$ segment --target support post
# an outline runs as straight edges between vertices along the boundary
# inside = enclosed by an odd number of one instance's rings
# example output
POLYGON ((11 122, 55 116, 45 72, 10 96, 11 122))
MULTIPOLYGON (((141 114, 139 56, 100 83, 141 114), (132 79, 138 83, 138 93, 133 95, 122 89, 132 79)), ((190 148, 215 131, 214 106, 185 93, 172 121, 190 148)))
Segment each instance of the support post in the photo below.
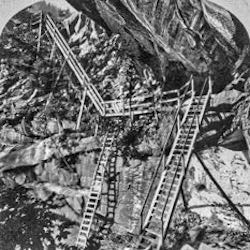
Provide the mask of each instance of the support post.
POLYGON ((49 59, 52 60, 54 56, 56 48, 56 46, 55 39, 53 42, 51 51, 49 59))
POLYGON ((192 74, 190 79, 191 83, 191 86, 192 96, 194 96, 195 90, 194 83, 193 76, 192 74))
POLYGON ((185 196, 183 189, 183 187, 181 187, 180 191, 182 198, 185 211, 189 210, 188 209, 188 204, 186 199, 185 196))
POLYGON ((213 85, 211 77, 211 76, 210 74, 208 79, 209 85, 209 91, 212 95, 212 86, 213 88, 212 84, 213 85))
POLYGON ((240 211, 237 207, 231 200, 227 195, 219 184, 210 172, 208 168, 207 168, 205 164, 197 152, 195 152, 195 154, 198 160, 201 164, 205 171, 208 175, 209 177, 221 193, 222 195, 228 203, 232 210, 236 212, 242 222, 247 226, 248 230, 250 230, 250 223, 246 218, 240 211))
POLYGON ((41 14, 40 19, 40 21, 38 35, 38 40, 37 49, 37 53, 41 52, 40 51, 41 43, 42 29, 43 15, 41 12, 40 16, 41 14))
MULTIPOLYGON (((177 109, 181 110, 181 106, 180 93, 178 89, 177 96, 178 100, 177 101, 177 109)), ((178 116, 177 120, 178 118, 177 123, 177 128, 179 131, 181 124, 180 112, 179 112, 178 116)))
POLYGON ((82 96, 81 105, 77 121, 76 130, 79 130, 80 128, 81 120, 83 113, 85 103, 87 90, 85 89, 87 88, 85 88, 82 96))

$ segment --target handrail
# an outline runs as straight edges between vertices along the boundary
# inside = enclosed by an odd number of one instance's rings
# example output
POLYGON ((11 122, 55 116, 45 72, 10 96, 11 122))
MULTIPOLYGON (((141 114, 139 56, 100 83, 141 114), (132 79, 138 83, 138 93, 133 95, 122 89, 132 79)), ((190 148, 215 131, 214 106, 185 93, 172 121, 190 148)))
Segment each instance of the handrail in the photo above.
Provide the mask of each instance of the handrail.
POLYGON ((157 175, 159 170, 162 163, 163 158, 165 154, 166 149, 170 138, 173 132, 177 122, 179 114, 180 108, 179 106, 178 109, 177 109, 173 125, 172 125, 170 133, 168 133, 167 139, 165 141, 161 155, 161 156, 156 169, 152 178, 151 184, 150 185, 147 191, 147 193, 146 197, 142 206, 142 209, 140 213, 141 227, 141 232, 143 229, 143 217, 144 209, 148 200, 153 187, 154 181, 157 175))
POLYGON ((179 113, 181 109, 182 102, 184 101, 185 95, 188 91, 188 89, 190 86, 190 80, 187 85, 186 83, 185 86, 185 91, 180 99, 180 102, 178 106, 174 120, 174 122, 171 128, 170 133, 169 132, 165 141, 161 155, 156 169, 152 178, 152 180, 148 189, 147 192, 146 198, 144 200, 140 214, 141 228, 141 232, 143 229, 143 216, 145 209, 147 203, 151 192, 153 187, 154 181, 157 175, 159 170, 162 163, 163 157, 165 153, 169 140, 176 126, 176 124, 178 121, 179 113))
MULTIPOLYGON (((83 78, 82 80, 81 73, 80 74, 78 70, 77 72, 77 67, 74 67, 75 66, 74 64, 74 60, 73 63, 70 57, 67 61, 70 65, 72 67, 71 65, 73 65, 73 69, 74 73, 75 73, 77 78, 79 79, 80 83, 82 83, 84 87, 88 89, 87 94, 88 92, 88 96, 92 99, 93 102, 100 112, 102 112, 103 107, 102 106, 99 101, 100 100, 97 100, 95 95, 93 95, 93 93, 89 87, 89 85, 85 83, 87 82, 82 82, 83 78)), ((63 53, 65 57, 68 54, 64 53, 63 53)), ((86 80, 87 79, 83 80, 86 81, 86 80)))
POLYGON ((76 58, 75 54, 72 51, 61 34, 58 30, 52 19, 48 14, 47 16, 46 23, 51 34, 53 34, 56 39, 60 49, 64 57, 68 55, 68 60, 66 60, 72 64, 72 68, 78 79, 88 90, 88 94, 92 100, 98 107, 100 112, 103 113, 104 109, 102 105, 103 101, 100 95, 96 89, 90 82, 90 80, 86 73, 76 58))
POLYGON ((95 180, 97 173, 97 171, 100 165, 100 162, 102 158, 103 154, 105 150, 107 138, 108 137, 108 133, 106 133, 105 137, 104 137, 102 149, 99 156, 98 160, 98 164, 97 162, 94 172, 94 174, 92 180, 95 180))

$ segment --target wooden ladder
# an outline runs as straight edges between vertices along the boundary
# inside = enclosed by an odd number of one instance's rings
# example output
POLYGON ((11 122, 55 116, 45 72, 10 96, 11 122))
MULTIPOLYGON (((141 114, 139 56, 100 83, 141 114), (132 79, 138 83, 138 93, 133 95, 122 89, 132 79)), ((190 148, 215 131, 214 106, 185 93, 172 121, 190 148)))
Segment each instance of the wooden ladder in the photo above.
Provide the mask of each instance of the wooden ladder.
POLYGON ((42 11, 40 11, 38 12, 33 14, 31 18, 30 24, 30 28, 31 30, 38 29, 37 48, 37 52, 40 52, 41 42, 42 31, 43 21, 43 15, 42 11))
POLYGON ((93 103, 94 105, 101 115, 104 115, 104 109, 103 100, 99 93, 93 84, 90 83, 90 79, 72 51, 68 44, 58 29, 56 25, 52 19, 49 15, 47 15, 45 21, 45 25, 46 29, 49 33, 51 38, 52 38, 71 69, 82 86, 87 89, 87 94, 93 103))
MULTIPOLYGON (((94 85, 91 82, 87 74, 74 54, 55 24, 51 17, 48 14, 45 19, 45 25, 46 29, 50 35, 50 37, 54 42, 59 49, 64 58, 71 69, 82 86, 86 88, 86 92, 89 97, 101 116, 109 117, 130 116, 132 110, 133 115, 137 115, 146 114, 154 112, 154 106, 152 102, 147 102, 139 103, 135 100, 132 99, 132 103, 130 105, 127 99, 127 101, 120 99, 108 101, 104 101, 94 85)), ((158 106, 157 109, 161 109, 165 105, 169 105, 169 103, 176 102, 179 98, 182 90, 179 91, 175 90, 163 93, 164 99, 158 106)), ((153 95, 150 96, 153 98, 153 95)))
POLYGON ((193 93, 189 106, 184 116, 166 163, 156 190, 146 218, 143 224, 142 230, 135 249, 155 249, 159 250, 162 246, 177 202, 180 191, 190 159, 193 148, 199 129, 201 123, 208 104, 211 92, 210 81, 206 81, 199 96, 197 96, 193 93))
POLYGON ((77 239, 76 246, 80 249, 85 249, 87 245, 87 240, 88 240, 95 213, 97 208, 99 199, 101 195, 105 169, 107 168, 111 154, 115 147, 114 146, 115 140, 117 135, 117 131, 112 131, 107 133, 105 137, 103 145, 96 168, 94 174, 91 185, 89 196, 86 205, 77 239))

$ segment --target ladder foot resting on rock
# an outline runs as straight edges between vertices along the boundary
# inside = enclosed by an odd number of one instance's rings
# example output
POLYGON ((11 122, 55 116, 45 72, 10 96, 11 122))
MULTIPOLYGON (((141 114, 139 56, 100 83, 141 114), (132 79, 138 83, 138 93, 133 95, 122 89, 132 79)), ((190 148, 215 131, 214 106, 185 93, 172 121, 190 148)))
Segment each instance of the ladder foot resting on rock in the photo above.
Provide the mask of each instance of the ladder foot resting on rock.
POLYGON ((193 93, 190 103, 183 118, 179 129, 166 163, 156 190, 146 218, 143 224, 141 233, 136 246, 135 249, 141 250, 143 249, 160 250, 163 245, 164 240, 171 221, 172 216, 176 205, 187 168, 189 163, 193 148, 204 114, 208 105, 211 92, 211 88, 209 86, 210 80, 205 82, 202 90, 199 96, 196 96, 194 92, 193 93))
POLYGON ((115 129, 107 133, 105 137, 103 145, 96 168, 94 174, 91 185, 89 195, 85 208, 82 221, 80 227, 79 233, 77 239, 76 245, 78 249, 84 249, 87 247, 87 243, 97 207, 100 199, 104 177, 105 169, 107 169, 112 151, 116 149, 115 145, 115 141, 119 132, 115 129))

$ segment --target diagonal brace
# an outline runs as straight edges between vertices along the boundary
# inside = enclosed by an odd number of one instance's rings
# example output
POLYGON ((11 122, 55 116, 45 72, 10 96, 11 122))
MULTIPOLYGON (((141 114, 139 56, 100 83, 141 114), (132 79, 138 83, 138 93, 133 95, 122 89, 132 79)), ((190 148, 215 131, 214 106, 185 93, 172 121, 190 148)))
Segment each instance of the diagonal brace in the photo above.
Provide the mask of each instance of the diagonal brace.
POLYGON ((228 203, 232 210, 236 212, 239 217, 239 218, 246 226, 249 231, 250 229, 250 223, 246 218, 240 211, 237 207, 228 196, 224 191, 222 188, 213 176, 209 170, 206 166, 204 162, 201 158, 197 152, 194 152, 198 160, 201 164, 203 168, 208 175, 209 177, 218 189, 222 195, 228 203))

